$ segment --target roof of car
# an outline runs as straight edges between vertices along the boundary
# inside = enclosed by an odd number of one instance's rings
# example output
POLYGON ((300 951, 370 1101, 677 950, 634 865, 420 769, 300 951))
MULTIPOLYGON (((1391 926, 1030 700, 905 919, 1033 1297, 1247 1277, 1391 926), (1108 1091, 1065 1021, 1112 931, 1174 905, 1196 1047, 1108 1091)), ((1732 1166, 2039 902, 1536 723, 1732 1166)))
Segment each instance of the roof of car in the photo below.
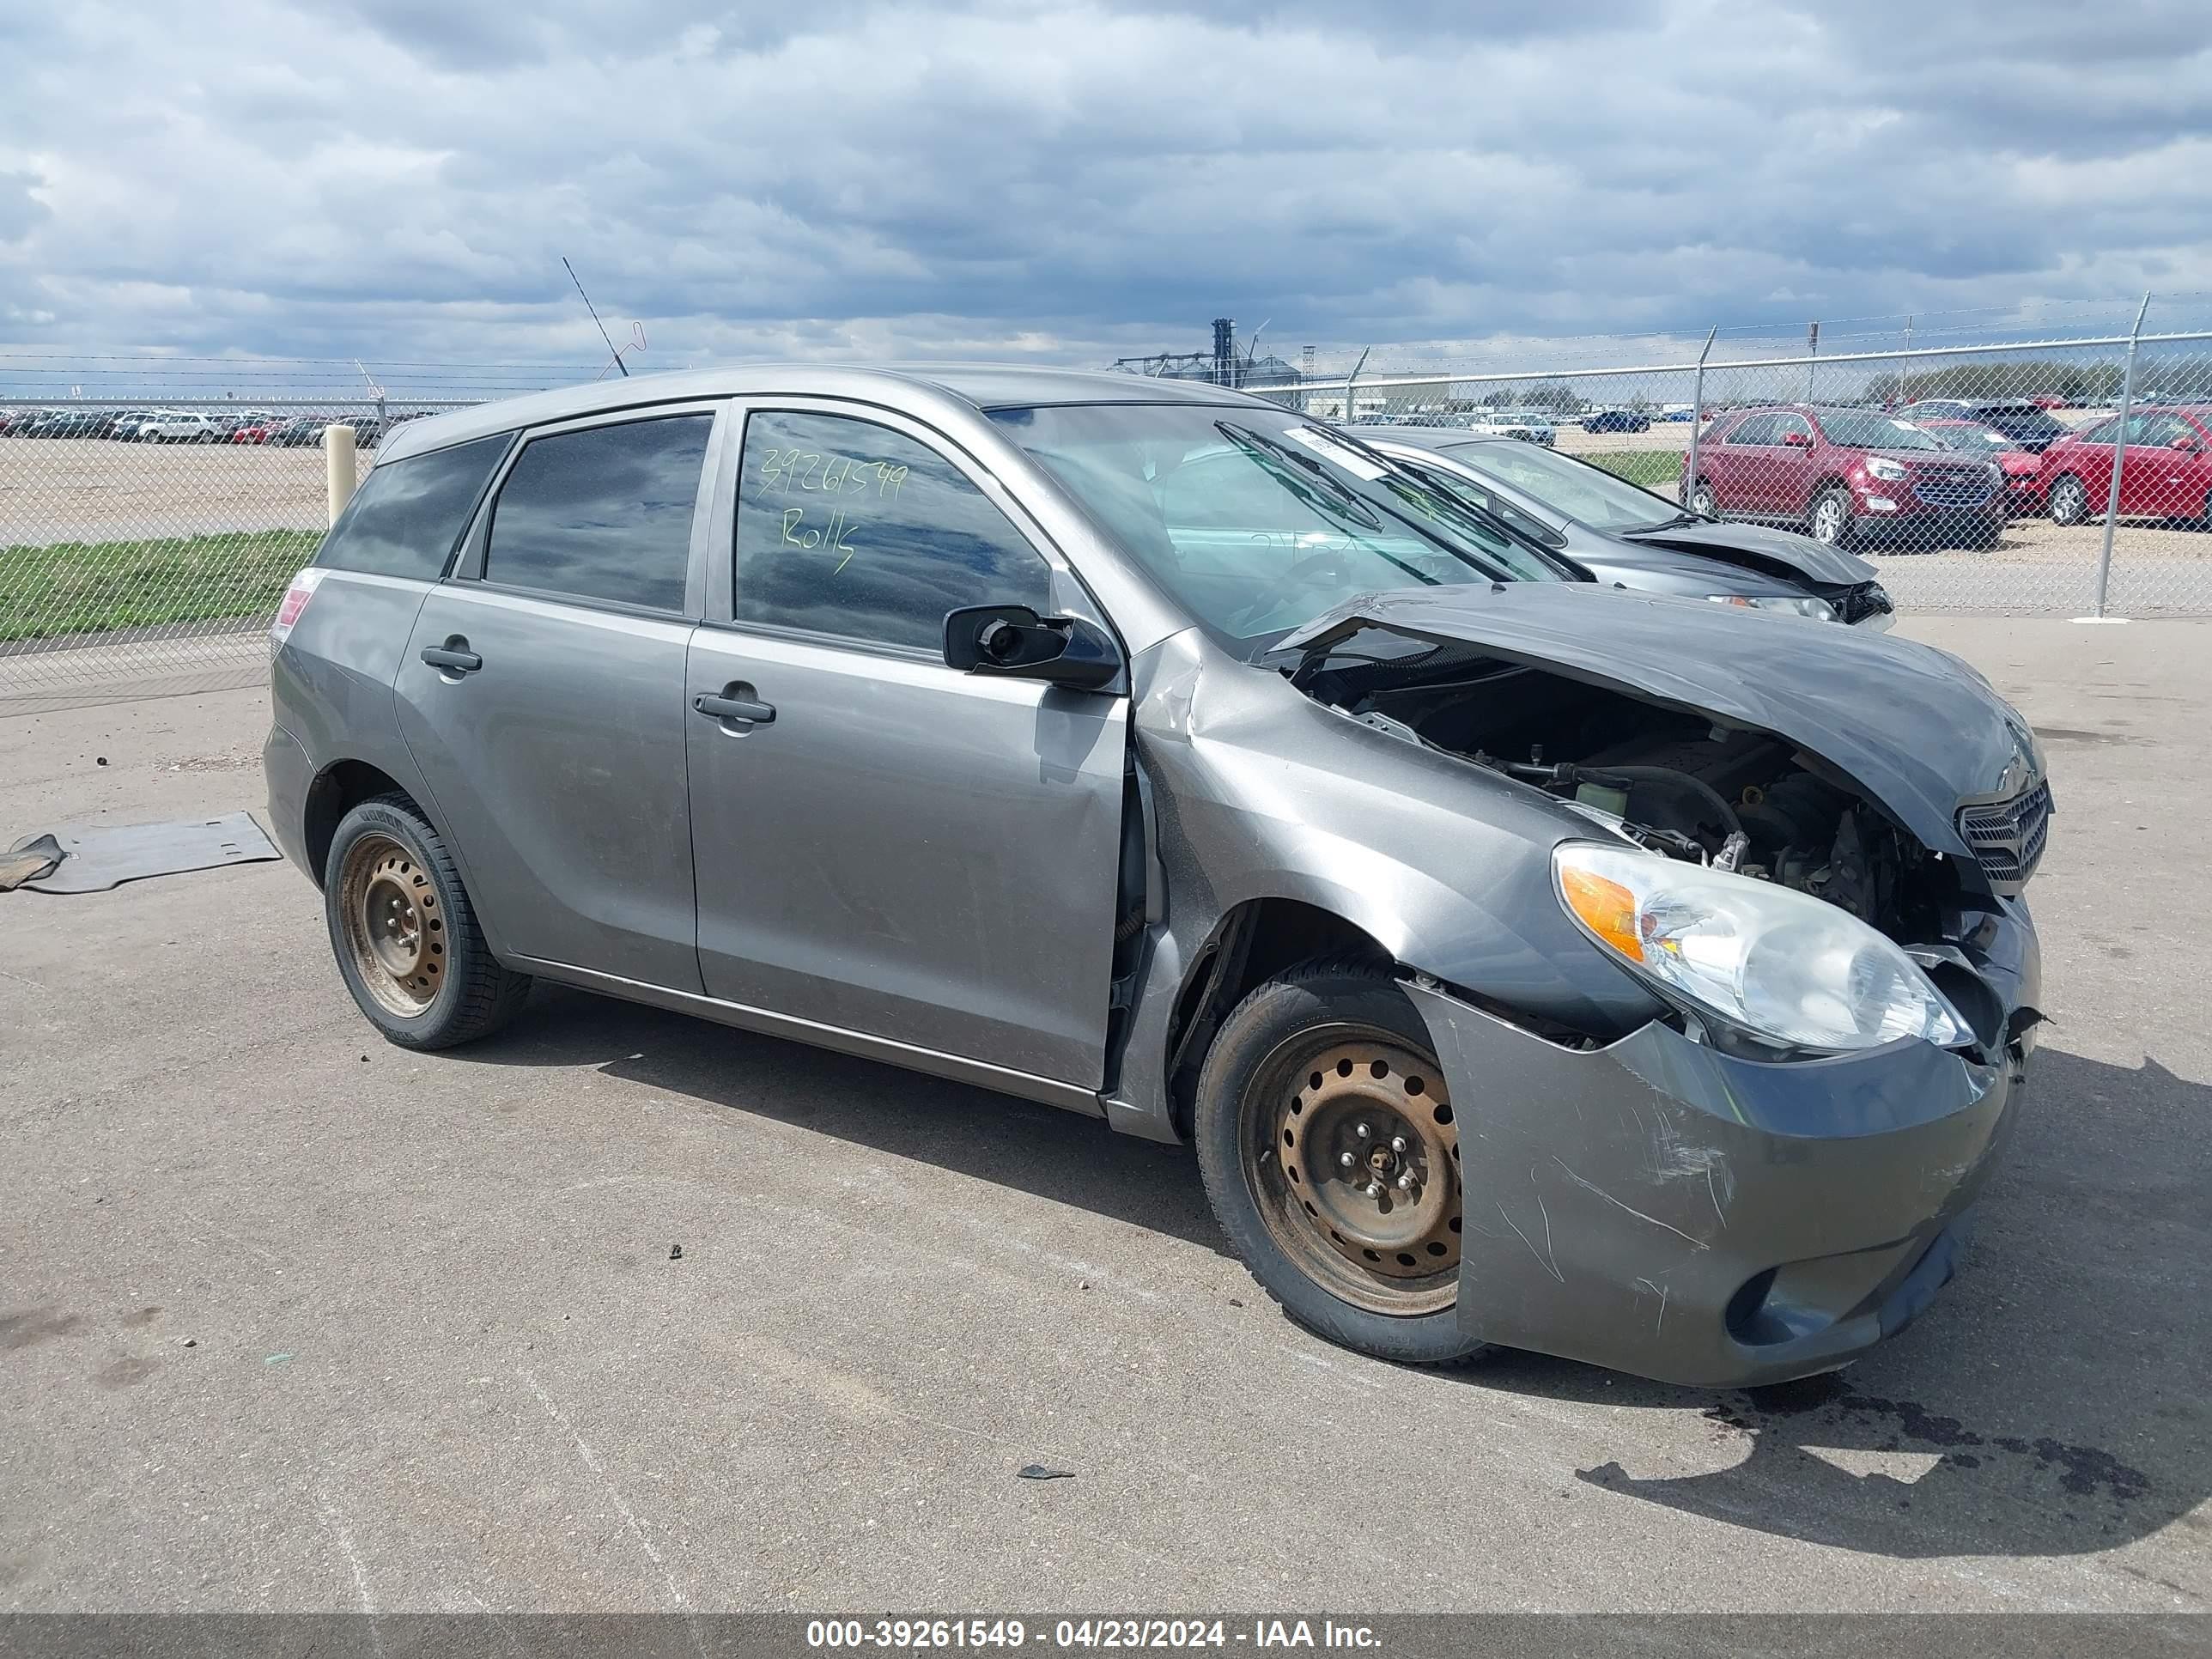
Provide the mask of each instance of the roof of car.
POLYGON ((850 397, 866 400, 869 392, 896 384, 948 396, 980 410, 1046 404, 1246 404, 1263 400, 1212 383, 1091 370, 996 363, 893 363, 877 365, 791 362, 766 362, 627 377, 533 393, 408 422, 392 434, 383 462, 483 436, 617 409, 747 394, 850 397))

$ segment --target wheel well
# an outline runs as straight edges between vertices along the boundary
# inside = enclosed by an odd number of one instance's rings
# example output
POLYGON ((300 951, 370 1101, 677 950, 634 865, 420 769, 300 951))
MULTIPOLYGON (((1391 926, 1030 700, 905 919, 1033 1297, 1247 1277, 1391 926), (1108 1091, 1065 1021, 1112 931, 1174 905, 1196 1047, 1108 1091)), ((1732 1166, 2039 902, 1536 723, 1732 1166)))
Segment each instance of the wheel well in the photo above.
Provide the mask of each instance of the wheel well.
POLYGON ((1185 978, 1168 1035, 1170 1088, 1174 1117, 1179 1132, 1188 1135, 1199 1073, 1222 1021, 1251 990, 1292 966, 1321 957, 1347 957, 1387 966, 1393 958, 1376 939, 1355 924, 1322 908, 1286 898, 1264 898, 1236 906, 1218 924, 1185 978))
POLYGON ((316 776, 307 791, 304 811, 303 838, 310 860, 309 874, 319 887, 322 884, 325 866, 336 830, 346 813, 361 802, 385 793, 405 793, 398 783, 381 770, 363 762, 347 760, 332 763, 316 776))
POLYGON ((1827 475, 1816 482, 1808 499, 1809 503, 1817 501, 1820 495, 1832 489, 1840 489, 1848 495, 1850 492, 1848 480, 1841 475, 1827 475))

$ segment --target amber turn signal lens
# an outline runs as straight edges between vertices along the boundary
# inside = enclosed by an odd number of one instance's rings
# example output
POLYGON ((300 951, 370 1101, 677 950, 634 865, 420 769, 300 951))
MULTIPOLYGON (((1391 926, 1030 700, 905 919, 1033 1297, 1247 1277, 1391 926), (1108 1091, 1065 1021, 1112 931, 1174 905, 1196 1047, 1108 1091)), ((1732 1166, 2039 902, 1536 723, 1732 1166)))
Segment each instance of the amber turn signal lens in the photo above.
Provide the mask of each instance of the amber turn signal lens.
POLYGON ((1642 962, 1645 955, 1637 929, 1637 902, 1628 888, 1603 877, 1569 866, 1560 867, 1559 877, 1562 893, 1570 909, 1594 934, 1632 960, 1642 962))

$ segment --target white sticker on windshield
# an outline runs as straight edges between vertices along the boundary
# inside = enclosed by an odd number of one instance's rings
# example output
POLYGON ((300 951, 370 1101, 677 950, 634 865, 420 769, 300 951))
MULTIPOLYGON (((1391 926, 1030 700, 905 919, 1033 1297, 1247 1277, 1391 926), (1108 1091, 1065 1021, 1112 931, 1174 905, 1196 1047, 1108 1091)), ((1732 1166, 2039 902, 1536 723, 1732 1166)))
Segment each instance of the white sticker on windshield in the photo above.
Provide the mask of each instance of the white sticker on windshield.
POLYGON ((1384 477, 1387 469, 1339 442, 1322 429, 1308 426, 1295 426, 1286 430, 1284 435, 1363 480, 1372 482, 1384 477))

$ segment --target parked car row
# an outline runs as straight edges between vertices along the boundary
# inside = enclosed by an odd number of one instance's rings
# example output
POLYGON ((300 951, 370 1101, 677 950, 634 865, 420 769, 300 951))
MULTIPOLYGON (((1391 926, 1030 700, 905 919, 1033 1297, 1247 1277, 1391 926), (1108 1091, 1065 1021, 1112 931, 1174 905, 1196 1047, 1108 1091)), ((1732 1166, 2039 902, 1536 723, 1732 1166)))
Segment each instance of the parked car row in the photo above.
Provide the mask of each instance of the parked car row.
POLYGON ((2163 518, 2212 528, 2212 404, 2154 405, 2132 411, 2123 435, 2117 414, 2074 431, 2027 399, 1982 404, 1929 399, 1893 414, 1831 405, 1793 404, 1733 410, 1716 419, 1701 436, 1694 478, 1686 453, 1679 483, 1680 499, 1698 514, 1790 526, 1831 546, 1865 545, 1906 550, 1992 546, 2012 516, 2045 512, 2059 525, 2075 525, 2103 511, 2112 492, 2115 454, 2124 447, 2118 510, 2124 516, 2163 518))
POLYGON ((394 416, 388 422, 374 417, 344 414, 295 414, 248 410, 216 414, 186 410, 95 409, 76 407, 0 410, 0 435, 21 438, 88 438, 168 444, 272 444, 281 447, 319 446, 325 427, 343 423, 355 428, 358 447, 375 447, 387 428, 419 416, 410 412, 394 416))

